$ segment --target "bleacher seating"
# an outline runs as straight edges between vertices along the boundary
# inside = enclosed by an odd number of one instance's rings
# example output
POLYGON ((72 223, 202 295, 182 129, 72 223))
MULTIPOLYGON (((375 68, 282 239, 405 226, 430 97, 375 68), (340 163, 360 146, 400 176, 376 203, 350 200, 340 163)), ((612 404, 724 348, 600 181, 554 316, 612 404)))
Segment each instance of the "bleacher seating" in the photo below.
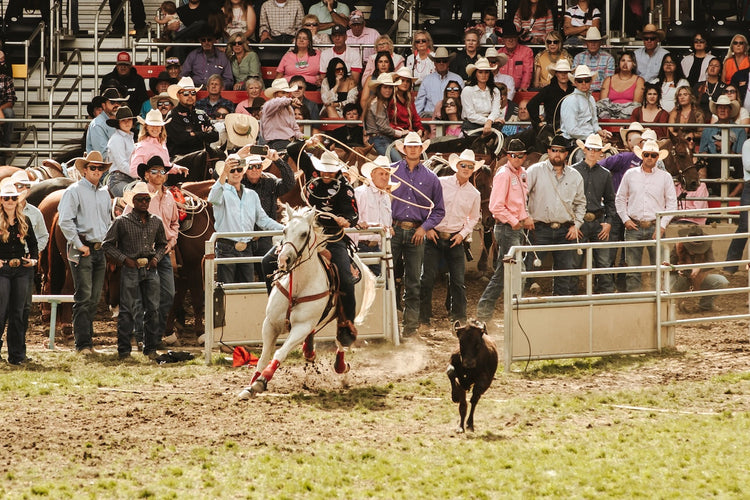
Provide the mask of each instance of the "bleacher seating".
POLYGON ((166 67, 162 65, 133 65, 139 75, 143 77, 146 81, 150 78, 157 77, 161 72, 166 70, 166 67))

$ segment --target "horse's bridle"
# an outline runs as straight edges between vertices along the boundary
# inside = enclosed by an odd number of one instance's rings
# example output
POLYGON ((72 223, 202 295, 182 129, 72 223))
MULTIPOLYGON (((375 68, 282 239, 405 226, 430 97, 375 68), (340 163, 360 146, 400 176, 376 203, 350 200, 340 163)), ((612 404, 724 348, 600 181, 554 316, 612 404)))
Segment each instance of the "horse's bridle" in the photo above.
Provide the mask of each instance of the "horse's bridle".
POLYGON ((282 272, 287 274, 303 263, 311 258, 314 249, 321 244, 317 243, 317 234, 312 226, 300 248, 297 247, 292 241, 286 240, 282 241, 279 247, 278 254, 280 254, 287 245, 291 247, 295 254, 295 259, 288 265, 286 270, 282 272), (301 259, 303 255, 301 250, 307 249, 309 251, 309 255, 305 259, 301 259), (311 243, 311 235, 315 233, 315 238, 311 243))
MULTIPOLYGON (((679 182, 683 189, 687 189, 687 181, 685 173, 690 171, 692 169, 698 169, 695 163, 691 162, 690 165, 685 168, 684 169, 680 167, 679 163, 675 162, 678 171, 674 174, 672 174, 673 180, 679 182)), ((675 144, 673 144, 669 150, 670 155, 676 159, 678 151, 675 144)), ((691 156, 688 148, 687 150, 688 156, 691 156)))

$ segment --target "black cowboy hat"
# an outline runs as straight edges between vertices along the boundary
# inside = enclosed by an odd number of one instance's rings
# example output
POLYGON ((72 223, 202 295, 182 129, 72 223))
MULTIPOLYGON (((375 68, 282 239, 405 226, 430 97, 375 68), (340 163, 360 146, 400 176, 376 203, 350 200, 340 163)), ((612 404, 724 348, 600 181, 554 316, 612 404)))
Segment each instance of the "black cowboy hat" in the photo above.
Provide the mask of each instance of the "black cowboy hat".
POLYGON ((250 114, 254 111, 260 110, 266 101, 259 97, 257 97, 253 99, 253 100, 250 104, 250 106, 245 106, 245 108, 250 114))
POLYGON ((555 146, 559 147, 563 147, 567 150, 571 149, 570 148, 570 141, 563 136, 559 134, 554 136, 548 148, 555 146))
POLYGON ((107 125, 113 128, 118 128, 121 120, 131 119, 135 118, 131 110, 128 106, 121 106, 116 113, 115 118, 111 118, 106 120, 107 125))
POLYGON ((515 25, 512 21, 507 21, 503 23, 502 30, 502 38, 508 38, 519 37, 522 33, 518 31, 515 25))
POLYGON ((145 173, 153 167, 165 167, 163 160, 160 156, 154 156, 149 159, 147 163, 140 163, 137 167, 137 171, 138 177, 145 180, 145 173))
POLYGON ((525 152, 529 151, 527 147, 522 140, 515 138, 510 141, 506 149, 506 152, 525 152))
POLYGON ((166 82, 170 84, 177 84, 177 79, 171 77, 167 71, 162 71, 155 77, 149 78, 149 87, 151 91, 156 95, 157 93, 156 88, 159 82, 166 82))
POLYGON ((101 108, 107 99, 102 96, 94 96, 91 101, 87 106, 87 110, 88 116, 94 117, 94 112, 96 108, 101 108))

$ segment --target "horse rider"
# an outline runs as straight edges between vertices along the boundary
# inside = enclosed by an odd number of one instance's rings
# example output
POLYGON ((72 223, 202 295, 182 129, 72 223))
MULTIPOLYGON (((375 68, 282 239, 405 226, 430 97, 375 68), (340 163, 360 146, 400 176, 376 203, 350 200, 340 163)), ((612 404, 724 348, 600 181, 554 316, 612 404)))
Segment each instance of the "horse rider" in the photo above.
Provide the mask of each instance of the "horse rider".
POLYGON ((117 89, 113 88, 108 88, 101 94, 102 102, 102 112, 90 122, 86 132, 85 145, 86 153, 90 153, 94 151, 100 152, 100 154, 106 155, 108 141, 114 134, 116 129, 107 124, 107 120, 115 118, 118 108, 128 101, 128 96, 123 97, 117 89))
POLYGON ((442 260, 446 261, 449 271, 450 316, 451 324, 455 321, 466 322, 466 311, 467 301, 464 281, 465 269, 465 259, 464 242, 472 233, 480 218, 480 194, 476 187, 469 182, 471 177, 476 171, 484 166, 484 161, 476 161, 474 151, 466 149, 459 155, 454 153, 449 156, 449 165, 456 174, 438 178, 442 187, 445 210, 445 217, 433 228, 426 232, 426 239, 424 253, 424 262, 420 286, 420 323, 429 324, 432 313, 432 291, 442 260))
MULTIPOLYGON (((307 181, 304 192, 309 204, 316 210, 318 223, 322 226, 324 232, 329 238, 325 245, 331 256, 331 261, 338 269, 340 302, 343 309, 343 316, 338 323, 337 338, 343 346, 348 346, 356 340, 357 332, 353 322, 356 312, 356 301, 354 283, 348 250, 350 239, 343 233, 343 229, 356 226, 359 219, 359 212, 353 189, 341 172, 342 163, 335 152, 325 150, 320 159, 313 156, 311 159, 318 175, 307 181)), ((263 259, 263 268, 269 293, 272 286, 272 277, 278 267, 276 258, 278 247, 269 251, 263 259)))
POLYGON ((106 260, 102 245, 111 221, 111 199, 107 186, 101 183, 101 179, 112 163, 103 162, 101 153, 93 150, 84 158, 75 159, 74 165, 82 179, 68 187, 63 194, 58 207, 59 226, 67 241, 67 257, 74 285, 73 326, 76 351, 84 355, 94 354, 93 345, 93 323, 103 286, 106 268, 106 260))
POLYGON ((120 280, 120 305, 117 330, 118 346, 118 355, 121 359, 129 357, 132 349, 131 340, 135 319, 136 303, 141 302, 144 313, 144 337, 143 354, 152 359, 156 357, 156 351, 159 340, 158 322, 160 297, 160 280, 157 268, 166 252, 168 243, 163 224, 159 217, 148 212, 153 195, 146 183, 139 181, 123 194, 123 200, 133 211, 117 217, 109 229, 103 243, 103 247, 108 256, 122 265, 120 280))
MULTIPOLYGON (((246 232, 257 226, 265 230, 280 230, 284 227, 267 215, 256 192, 244 186, 242 181, 248 168, 262 167, 264 159, 257 155, 252 155, 242 158, 236 154, 231 154, 225 162, 217 162, 216 171, 219 177, 210 190, 207 199, 213 206, 216 232, 246 232)), ((232 238, 218 238, 216 245, 216 255, 221 258, 252 257, 251 237, 234 237, 232 238)), ((254 282, 253 264, 247 262, 239 264, 220 264, 217 271, 218 281, 225 283, 254 282)))
POLYGON ((178 105, 169 112, 169 120, 165 126, 167 133, 167 147, 171 156, 182 155, 204 150, 207 145, 218 140, 219 134, 214 129, 210 119, 206 113, 195 108, 196 96, 201 87, 196 87, 191 77, 182 77, 178 83, 169 86, 168 93, 171 98, 178 100, 178 105))

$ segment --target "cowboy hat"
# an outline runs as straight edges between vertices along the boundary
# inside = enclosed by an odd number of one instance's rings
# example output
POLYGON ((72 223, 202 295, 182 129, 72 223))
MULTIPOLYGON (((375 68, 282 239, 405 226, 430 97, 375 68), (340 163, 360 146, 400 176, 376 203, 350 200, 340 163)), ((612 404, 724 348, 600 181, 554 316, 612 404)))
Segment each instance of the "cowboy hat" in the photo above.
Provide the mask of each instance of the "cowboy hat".
POLYGON ((446 59, 450 62, 456 57, 456 53, 449 53, 445 47, 438 47, 433 54, 429 54, 428 56, 433 62, 437 59, 446 59))
POLYGON ((419 135, 415 132, 411 131, 402 139, 397 140, 394 142, 394 146, 401 154, 405 154, 404 147, 407 146, 420 146, 423 152, 428 148, 430 144, 430 140, 422 141, 419 135))
POLYGON ((320 158, 313 156, 310 157, 315 168, 320 172, 334 173, 340 171, 342 167, 342 163, 337 154, 332 151, 325 151, 320 158))
MULTIPOLYGON (((233 159, 238 161, 241 168, 243 168, 243 175, 247 171, 248 163, 241 158, 238 154, 234 153, 227 156, 227 160, 233 159)), ((217 176, 221 177, 223 171, 226 164, 226 161, 217 161, 214 169, 217 176)))
POLYGON ((582 64, 575 67, 575 71, 569 74, 570 78, 574 79, 585 78, 594 78, 595 75, 586 64, 582 64))
POLYGON ((139 116, 137 118, 139 123, 149 126, 164 126, 171 121, 171 117, 165 120, 164 121, 163 117, 161 113, 158 109, 152 109, 146 114, 146 118, 144 119, 139 116))
POLYGON ((653 140, 648 140, 644 142, 643 147, 635 146, 633 150, 637 157, 642 159, 642 152, 654 152, 659 153, 658 159, 663 160, 669 155, 669 150, 661 150, 658 143, 653 140))
POLYGON ((409 79, 413 81, 419 79, 419 77, 414 77, 412 71, 409 67, 403 66, 402 67, 395 71, 394 75, 403 79, 409 79))
POLYGON ((494 66, 490 65, 489 61, 484 57, 479 57, 475 63, 467 65, 466 70, 467 75, 470 76, 476 71, 474 70, 480 70, 495 71, 498 66, 494 66))
POLYGON ((637 33, 637 38, 643 38, 644 35, 651 34, 656 34, 660 41, 664 40, 666 36, 666 32, 664 30, 660 29, 654 24, 649 23, 644 26, 643 30, 637 33))
POLYGON ((507 21, 503 23, 501 37, 504 38, 509 38, 518 37, 522 34, 520 33, 515 25, 512 21, 507 21))
POLYGON ((627 138, 630 133, 635 132, 640 133, 638 134, 643 134, 644 130, 645 130, 643 126, 638 122, 631 122, 627 128, 622 127, 619 132, 623 142, 623 144, 627 145, 627 138))
POLYGON ((259 125, 257 119, 250 115, 235 113, 230 113, 225 118, 225 126, 228 141, 234 145, 240 147, 250 144, 251 145, 255 144, 259 130, 259 125))
POLYGON ((370 79, 368 82, 368 86, 371 90, 380 85, 393 86, 397 86, 401 84, 401 80, 399 79, 394 80, 397 74, 393 73, 380 73, 376 79, 370 79))
POLYGON ((390 160, 386 157, 381 155, 372 161, 366 163, 362 165, 361 170, 361 174, 366 178, 372 180, 371 175, 372 171, 377 168, 381 168, 385 170, 391 175, 395 170, 395 168, 391 166, 390 160))
POLYGON ((484 165, 484 160, 478 161, 476 160, 474 150, 466 149, 459 154, 453 153, 450 155, 448 161, 450 166, 454 172, 458 172, 458 163, 472 163, 473 167, 472 171, 475 171, 480 168, 484 165))
POLYGON ((115 88, 111 87, 106 89, 100 96, 104 99, 113 102, 124 102, 128 101, 128 96, 122 96, 119 90, 115 88))
POLYGON ((140 163, 137 167, 137 174, 140 179, 145 179, 145 175, 151 168, 156 167, 161 167, 167 170, 164 164, 163 159, 159 156, 153 156, 145 163, 140 163))
POLYGON ((725 94, 718 97, 716 101, 709 99, 709 108, 712 114, 717 115, 717 106, 721 105, 730 106, 730 119, 736 118, 740 111, 740 103, 736 100, 729 99, 729 97, 725 94))
POLYGON ((592 134, 587 137, 585 142, 579 139, 576 140, 576 145, 582 149, 590 149, 603 150, 605 149, 601 138, 598 134, 592 134))
POLYGON ((504 150, 509 153, 512 152, 524 152, 524 153, 528 152, 528 148, 522 140, 515 138, 508 143, 508 147, 504 150))
POLYGON ((27 174, 26 170, 20 170, 13 173, 9 178, 14 185, 18 184, 22 184, 28 187, 32 185, 33 183, 27 174))
POLYGON ((658 143, 658 138, 656 133, 653 129, 647 128, 646 128, 641 135, 642 142, 643 141, 650 140, 657 141, 658 143))
POLYGON ((290 86, 285 78, 276 78, 270 87, 264 90, 265 96, 270 99, 274 97, 275 93, 279 92, 283 92, 287 93, 296 91, 299 87, 296 85, 290 86))
POLYGON ((555 72, 570 73, 572 70, 569 61, 565 58, 561 57, 556 63, 549 64, 547 68, 548 72, 555 72))
POLYGON ((508 56, 504 53, 500 53, 493 47, 489 47, 486 51, 484 57, 489 61, 490 57, 496 59, 497 67, 502 67, 506 64, 508 60, 508 56))
POLYGON ((562 134, 556 134, 552 139, 548 147, 548 148, 555 147, 562 147, 569 151, 570 147, 570 143, 562 134))
POLYGON ((83 177, 83 169, 91 164, 98 165, 105 165, 109 168, 111 166, 111 162, 104 162, 102 155, 99 151, 91 151, 85 158, 81 157, 75 159, 74 165, 76 169, 83 177))
POLYGON ((203 86, 196 87, 191 77, 182 77, 177 83, 169 86, 167 92, 170 97, 178 101, 178 92, 182 90, 192 90, 199 91, 203 86))
POLYGON ((12 181, 8 178, 4 179, 0 183, 0 197, 7 196, 15 196, 19 197, 23 195, 23 193, 19 192, 12 181))
MULTIPOLYGON (((157 105, 159 101, 169 100, 174 108, 178 103, 178 99, 172 98, 166 91, 161 93, 153 96, 149 99, 151 106, 152 110, 159 110, 157 105)), ((143 123, 140 120, 138 121, 143 123)), ((165 124, 169 121, 165 122, 165 124)))
POLYGON ((128 106, 122 106, 118 108, 114 119, 111 118, 106 120, 106 124, 113 128, 119 128, 119 121, 133 119, 134 117, 132 112, 128 106))
POLYGON ((248 167, 251 165, 255 165, 259 164, 262 165, 262 170, 266 170, 273 162, 268 158, 264 158, 259 155, 250 155, 245 158, 245 161, 248 167))
POLYGON ((590 27, 586 33, 586 37, 582 38, 583 41, 600 41, 606 38, 606 35, 602 35, 598 28, 594 27, 590 27))
POLYGON ((130 189, 125 189, 122 198, 125 204, 129 205, 132 208, 134 208, 133 199, 135 196, 142 195, 148 195, 151 199, 156 194, 150 192, 146 183, 141 181, 138 181, 131 186, 130 189))
POLYGON ((166 82, 170 84, 174 84, 178 81, 176 79, 171 77, 166 70, 160 72, 157 76, 149 79, 149 87, 151 91, 155 94, 157 93, 156 88, 159 82, 166 82))
MULTIPOLYGON (((705 253, 711 248, 712 242, 709 240, 702 240, 704 239, 696 241, 688 241, 682 242, 683 247, 691 254, 696 255, 705 253)), ((680 228, 678 231, 678 237, 689 237, 704 236, 705 234, 699 226, 695 225, 690 225, 692 226, 680 228)))

